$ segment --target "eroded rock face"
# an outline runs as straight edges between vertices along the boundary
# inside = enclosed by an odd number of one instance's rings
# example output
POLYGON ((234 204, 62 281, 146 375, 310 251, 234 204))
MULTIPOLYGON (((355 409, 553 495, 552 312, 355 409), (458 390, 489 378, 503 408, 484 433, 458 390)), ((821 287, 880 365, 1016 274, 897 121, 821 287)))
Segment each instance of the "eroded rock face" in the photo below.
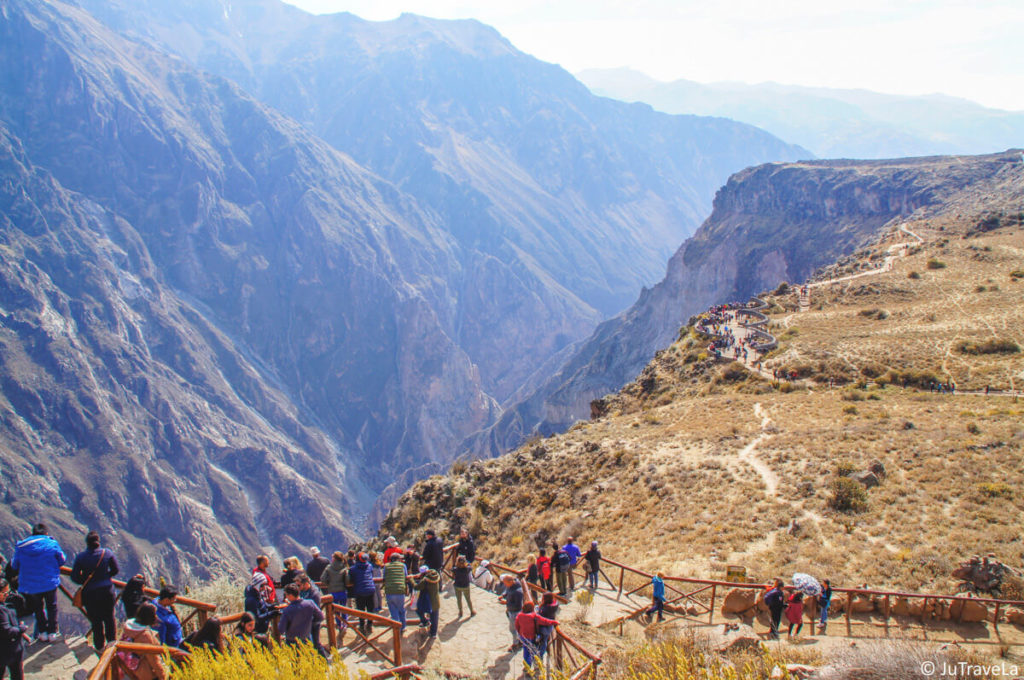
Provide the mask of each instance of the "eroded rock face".
POLYGON ((631 309, 599 326, 562 364, 551 368, 551 378, 504 413, 496 426, 466 443, 469 450, 492 454, 508 450, 536 432, 547 436, 589 416, 591 402, 614 392, 637 376, 658 350, 668 346, 690 317, 716 304, 743 299, 784 282, 802 282, 815 271, 876 236, 884 226, 899 217, 945 205, 958 195, 966 197, 1006 180, 1002 171, 1020 158, 1011 152, 975 157, 939 157, 885 161, 816 161, 766 164, 737 172, 717 193, 711 215, 671 258, 665 278, 651 289, 644 289, 631 309))

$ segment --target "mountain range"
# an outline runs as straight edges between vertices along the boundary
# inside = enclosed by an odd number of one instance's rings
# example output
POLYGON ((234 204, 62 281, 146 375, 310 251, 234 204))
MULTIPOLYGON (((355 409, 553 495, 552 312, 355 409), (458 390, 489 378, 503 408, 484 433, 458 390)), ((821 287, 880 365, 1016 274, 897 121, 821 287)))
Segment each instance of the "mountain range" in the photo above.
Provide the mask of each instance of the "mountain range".
POLYGON ((127 566, 187 578, 240 569, 257 549, 296 552, 314 543, 341 547, 363 529, 376 498, 452 461, 468 438, 488 427, 603 318, 623 308, 707 211, 715 188, 742 166, 810 155, 750 126, 718 119, 671 115, 595 97, 563 70, 522 55, 491 29, 474 22, 439 22, 411 16, 375 24, 344 14, 318 18, 272 0, 169 2, 11 0, 0 5, 0 212, 4 253, 0 308, 0 497, 0 540, 8 545, 38 519, 46 519, 65 543, 98 528, 127 566))
POLYGON ((658 81, 636 70, 624 69, 591 69, 577 75, 594 93, 629 102, 645 102, 660 111, 723 117, 749 123, 808 149, 819 157, 872 159, 949 154, 986 154, 1021 145, 1024 135, 1024 112, 990 109, 965 99, 943 95, 911 96, 890 95, 864 90, 798 86, 773 83, 749 84, 729 82, 699 83, 682 79, 669 82, 658 81))

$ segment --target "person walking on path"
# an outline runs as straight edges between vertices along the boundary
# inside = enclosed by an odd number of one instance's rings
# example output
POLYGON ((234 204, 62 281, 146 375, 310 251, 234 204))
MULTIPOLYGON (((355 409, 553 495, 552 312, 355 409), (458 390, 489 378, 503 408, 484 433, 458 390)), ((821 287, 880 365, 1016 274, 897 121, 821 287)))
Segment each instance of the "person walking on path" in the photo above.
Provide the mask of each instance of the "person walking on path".
POLYGON ((284 588, 285 598, 287 605, 282 612, 279 624, 279 630, 284 637, 286 644, 293 645, 310 641, 313 623, 321 623, 324 619, 324 615, 321 609, 310 601, 301 598, 299 588, 296 584, 292 583, 284 588))
POLYGON ((70 577, 73 582, 82 586, 82 602, 88 619, 92 628, 94 647, 99 653, 107 643, 116 640, 117 632, 114 614, 115 596, 112 578, 119 573, 117 561, 112 552, 101 547, 99 533, 92 531, 86 535, 86 550, 78 554, 74 560, 70 577))
POLYGON ((306 573, 313 582, 317 583, 321 581, 323 573, 330 563, 328 559, 322 556, 318 547, 314 546, 310 549, 311 559, 306 566, 306 573))
POLYGON ((595 590, 598 588, 598 578, 600 571, 601 554, 599 550, 597 541, 592 541, 589 550, 584 554, 585 564, 585 568, 587 572, 588 587, 595 590))
POLYGON ((401 623, 401 631, 406 629, 406 613, 405 598, 408 591, 408 573, 405 567, 401 551, 392 553, 391 559, 385 567, 383 588, 387 606, 392 619, 401 623))
POLYGON ((6 580, 0 577, 0 680, 9 672, 12 680, 24 680, 23 661, 27 628, 21 624, 15 611, 6 606, 7 599, 11 592, 10 583, 6 580))
POLYGON ((471 537, 466 528, 462 528, 460 532, 458 544, 456 549, 456 553, 465 557, 468 565, 472 565, 476 558, 476 548, 474 539, 471 537))
POLYGON ((652 616, 657 613, 659 623, 664 620, 665 593, 664 574, 659 571, 656 575, 652 577, 652 607, 646 611, 648 616, 652 616))
POLYGON ((552 567, 551 560, 546 554, 546 549, 540 548, 538 556, 537 563, 540 574, 541 586, 548 591, 553 591, 552 567))
POLYGON ((173 647, 181 647, 183 640, 183 631, 181 622, 173 606, 179 593, 174 586, 166 586, 160 589, 156 606, 156 613, 158 621, 158 631, 161 644, 173 647))
POLYGON ((789 625, 787 638, 792 638, 794 631, 794 625, 796 628, 796 635, 800 634, 803 624, 802 618, 804 609, 803 600, 803 593, 799 591, 795 591, 790 595, 785 613, 789 625))
POLYGON ((563 549, 570 557, 570 568, 568 572, 569 593, 575 592, 575 582, 574 569, 582 556, 581 550, 574 542, 574 538, 569 536, 567 542, 563 549))
POLYGON ((506 574, 502 576, 502 581, 505 588, 504 594, 499 598, 499 602, 506 605, 506 613, 509 623, 509 627, 512 637, 512 645, 508 651, 515 651, 518 647, 520 643, 519 636, 515 624, 516 618, 523 608, 524 602, 524 595, 520 584, 518 580, 510 574, 506 574))
POLYGON ((546 618, 537 614, 534 610, 534 602, 524 602, 522 610, 515 617, 514 624, 518 642, 522 645, 524 662, 527 669, 532 669, 534 656, 540 656, 540 627, 545 626, 557 627, 557 622, 553 619, 546 618))
POLYGON ((552 561, 557 579, 558 591, 563 598, 568 597, 569 578, 572 568, 572 564, 570 554, 563 549, 558 547, 557 543, 553 543, 552 548, 554 552, 552 556, 552 561))
POLYGON ((57 589, 60 584, 60 567, 66 563, 66 557, 58 542, 48 534, 48 528, 44 523, 38 523, 33 527, 32 535, 16 544, 15 551, 11 561, 11 567, 19 572, 19 593, 24 596, 28 610, 34 613, 35 619, 34 639, 49 643, 58 640, 57 623, 58 608, 56 596, 57 589))
MULTIPOLYGON (((438 629, 440 602, 440 575, 438 571, 428 568, 421 578, 417 586, 421 600, 424 596, 428 599, 423 605, 430 604, 427 613, 429 617, 429 638, 437 638, 438 629)), ((420 617, 420 627, 425 626, 425 620, 421 612, 420 617)))
POLYGON ((778 632, 782 614, 785 608, 785 596, 783 590, 783 583, 780 579, 776 578, 771 589, 765 594, 764 599, 766 605, 769 609, 770 617, 770 638, 775 640, 779 639, 778 632))
MULTIPOLYGON (((145 602, 139 604, 133 617, 125 622, 120 638, 121 641, 142 644, 160 645, 160 641, 154 629, 158 622, 156 607, 152 602, 145 602)), ((127 652, 118 652, 118 657, 139 680, 164 680, 168 675, 161 655, 138 655, 127 652)))
MULTIPOLYGON (((354 585, 354 593, 356 601, 356 608, 366 612, 373 612, 376 588, 373 578, 372 567, 365 552, 359 552, 356 558, 356 563, 352 565, 349 571, 351 579, 354 585)), ((372 622, 368 619, 360 619, 358 626, 363 635, 368 635, 372 629, 372 622)))
POLYGON ((453 573, 454 588, 459 612, 458 617, 461 618, 463 614, 462 600, 465 599, 471 617, 477 615, 472 604, 470 587, 472 583, 471 572, 467 559, 464 555, 458 555, 453 573))
POLYGON ((817 602, 820 612, 819 628, 818 633, 824 634, 827 626, 828 612, 830 605, 833 592, 828 578, 822 581, 822 592, 819 594, 817 602))

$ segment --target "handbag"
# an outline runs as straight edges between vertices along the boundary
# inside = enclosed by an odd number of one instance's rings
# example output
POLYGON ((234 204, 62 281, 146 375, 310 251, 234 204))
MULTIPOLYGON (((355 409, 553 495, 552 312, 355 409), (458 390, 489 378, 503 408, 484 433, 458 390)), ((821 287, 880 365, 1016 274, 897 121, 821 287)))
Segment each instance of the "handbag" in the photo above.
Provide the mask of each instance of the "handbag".
POLYGON ((106 550, 103 550, 97 565, 87 578, 85 582, 75 592, 72 598, 72 605, 81 610, 83 607, 83 592, 85 588, 102 565, 104 560, 106 559, 106 550))

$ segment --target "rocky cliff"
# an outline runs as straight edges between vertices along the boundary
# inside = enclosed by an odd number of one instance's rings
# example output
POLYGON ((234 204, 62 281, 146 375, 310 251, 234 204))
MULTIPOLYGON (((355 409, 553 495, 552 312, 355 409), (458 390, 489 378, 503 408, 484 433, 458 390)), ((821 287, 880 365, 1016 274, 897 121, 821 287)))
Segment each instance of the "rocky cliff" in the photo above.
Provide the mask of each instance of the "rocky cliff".
POLYGON ((629 105, 594 96, 565 70, 524 55, 493 29, 475 21, 440 21, 409 14, 388 22, 369 22, 347 13, 313 16, 276 0, 84 0, 83 6, 125 34, 156 44, 205 70, 230 79, 397 186, 434 212, 455 243, 461 268, 449 283, 459 305, 452 336, 478 367, 484 388, 503 405, 530 380, 537 364, 589 334, 597 323, 627 308, 640 287, 657 281, 667 258, 709 212, 712 194, 732 172, 760 162, 811 157, 809 153, 746 125, 720 119, 658 114, 646 105, 629 105))
POLYGON ((744 298, 783 282, 802 282, 817 268, 851 252, 891 221, 949 206, 996 186, 1005 174, 1020 163, 1019 151, 972 157, 936 157, 880 161, 814 161, 794 163, 774 163, 747 169, 732 176, 715 196, 713 212, 696 233, 671 258, 665 278, 651 289, 644 289, 636 303, 623 314, 600 325, 539 388, 504 413, 497 424, 466 442, 465 449, 476 455, 492 455, 509 450, 534 433, 548 434, 563 430, 577 420, 590 417, 589 401, 618 390, 640 372, 657 350, 668 346, 689 317, 712 305, 744 298))

